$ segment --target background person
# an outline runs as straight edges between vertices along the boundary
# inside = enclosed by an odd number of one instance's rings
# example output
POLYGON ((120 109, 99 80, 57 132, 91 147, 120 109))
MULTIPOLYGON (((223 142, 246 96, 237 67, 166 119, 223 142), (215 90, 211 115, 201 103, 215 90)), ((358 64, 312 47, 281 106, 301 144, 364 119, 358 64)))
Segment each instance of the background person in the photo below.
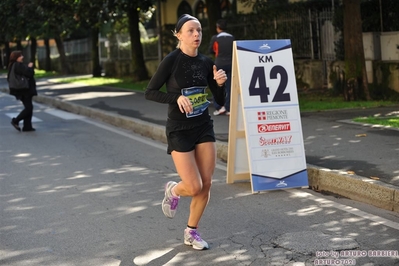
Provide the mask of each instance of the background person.
POLYGON ((32 127, 33 105, 33 101, 32 103, 33 96, 37 95, 36 84, 34 77, 34 71, 32 62, 26 66, 23 62, 23 56, 21 51, 13 51, 10 56, 8 68, 8 73, 7 80, 9 80, 10 72, 13 69, 15 72, 15 74, 24 76, 28 79, 29 85, 29 89, 18 89, 10 88, 10 94, 15 96, 17 100, 21 101, 24 107, 17 117, 11 119, 11 124, 16 130, 21 131, 19 124, 20 121, 23 120, 23 126, 22 131, 27 132, 36 130, 32 127), (15 64, 14 69, 13 67, 14 63, 15 64))
POLYGON ((216 28, 217 34, 212 36, 209 47, 209 52, 215 56, 215 63, 218 69, 223 69, 227 76, 227 80, 225 85, 226 95, 225 105, 221 106, 214 101, 215 110, 213 114, 218 115, 225 113, 226 115, 230 115, 230 105, 231 83, 232 62, 233 44, 235 39, 233 35, 226 32, 227 26, 227 22, 223 19, 219 19, 216 24, 216 28))
POLYGON ((202 40, 202 29, 199 20, 191 15, 185 14, 180 17, 176 25, 174 35, 178 40, 177 49, 168 54, 159 65, 157 70, 151 79, 145 93, 145 99, 168 104, 168 116, 166 126, 166 133, 168 145, 167 153, 171 155, 177 171, 181 179, 178 183, 170 180, 165 186, 165 197, 162 203, 162 208, 165 215, 172 219, 175 215, 180 196, 191 197, 190 211, 188 219, 187 227, 184 231, 184 244, 192 246, 195 250, 209 249, 208 243, 202 239, 197 230, 199 222, 210 198, 211 182, 216 163, 216 152, 213 122, 208 112, 209 101, 207 99, 205 89, 207 85, 214 96, 214 100, 224 106, 225 96, 224 84, 227 76, 223 70, 218 70, 210 58, 197 52, 202 40), (166 83, 166 93, 159 90, 166 83))

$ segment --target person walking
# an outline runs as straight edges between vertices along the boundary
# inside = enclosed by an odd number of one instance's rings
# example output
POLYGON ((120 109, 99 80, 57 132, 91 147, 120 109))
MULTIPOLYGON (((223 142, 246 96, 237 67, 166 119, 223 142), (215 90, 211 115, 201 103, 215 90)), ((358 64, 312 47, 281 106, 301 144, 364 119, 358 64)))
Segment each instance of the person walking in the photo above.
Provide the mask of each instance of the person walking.
POLYGON ((162 209, 165 216, 172 219, 175 215, 180 197, 191 197, 191 201, 187 225, 184 231, 184 244, 191 246, 197 250, 209 249, 208 243, 202 239, 197 229, 201 218, 210 198, 210 193, 212 178, 216 164, 216 157, 215 136, 213 122, 208 111, 209 102, 207 98, 206 89, 208 85, 214 98, 220 105, 224 105, 225 99, 225 83, 227 78, 224 70, 218 69, 210 58, 198 52, 202 39, 202 29, 198 18, 185 14, 178 19, 173 33, 178 40, 177 49, 169 53, 160 63, 155 73, 152 77, 145 92, 145 99, 168 104, 168 111, 166 127, 167 145, 167 153, 170 154, 181 180, 178 182, 170 181, 165 184, 165 194, 162 204, 162 209), (165 83, 167 92, 159 91, 165 83))
POLYGON ((33 96, 37 95, 36 82, 34 78, 34 73, 33 64, 31 61, 27 66, 23 62, 23 55, 21 51, 13 51, 10 56, 10 60, 9 60, 7 80, 9 83, 10 74, 11 70, 15 72, 12 74, 23 76, 28 79, 29 88, 25 89, 18 89, 10 87, 10 94, 16 97, 16 99, 21 101, 24 107, 17 117, 11 119, 11 123, 14 128, 18 131, 22 131, 18 123, 23 120, 23 125, 22 132, 28 132, 35 131, 35 128, 32 127, 33 105, 32 98, 33 100, 33 96))
POLYGON ((227 23, 225 19, 219 19, 216 24, 216 28, 217 34, 212 36, 209 47, 209 53, 215 56, 215 63, 217 67, 224 70, 227 76, 226 86, 225 84, 226 96, 225 105, 221 106, 216 102, 214 102, 214 106, 216 110, 212 113, 215 115, 219 115, 223 114, 230 115, 230 105, 231 83, 232 62, 233 44, 235 38, 231 33, 226 32, 227 28, 227 23))

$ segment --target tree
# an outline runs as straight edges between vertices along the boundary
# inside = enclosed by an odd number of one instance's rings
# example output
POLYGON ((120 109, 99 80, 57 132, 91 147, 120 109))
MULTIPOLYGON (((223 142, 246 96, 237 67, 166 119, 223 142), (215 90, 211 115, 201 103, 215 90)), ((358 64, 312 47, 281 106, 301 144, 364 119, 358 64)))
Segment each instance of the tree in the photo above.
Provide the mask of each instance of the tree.
POLYGON ((100 28, 107 15, 107 2, 102 0, 100 1, 80 0, 76 2, 76 11, 75 18, 81 26, 85 26, 91 28, 91 49, 92 69, 92 73, 93 77, 100 77, 101 75, 100 57, 99 52, 99 38, 100 28))
POLYGON ((347 82, 346 86, 350 86, 349 91, 353 96, 353 99, 360 99, 362 95, 360 89, 363 89, 363 95, 367 100, 371 100, 370 94, 368 88, 367 72, 366 71, 362 32, 362 22, 360 8, 361 0, 344 0, 344 28, 343 32, 344 38, 345 62, 345 73, 347 82))
POLYGON ((18 45, 18 49, 21 49, 21 39, 23 35, 21 31, 23 30, 20 23, 21 19, 21 14, 19 11, 19 2, 12 0, 2 0, 0 3, 0 20, 2 27, 0 27, 0 33, 4 42, 5 46, 6 55, 4 65, 8 67, 9 56, 10 58, 11 50, 9 44, 10 41, 16 41, 18 45))
MULTIPOLYGON (((23 1, 26 6, 31 5, 25 17, 29 18, 28 22, 32 25, 29 29, 32 34, 45 39, 50 38, 54 38, 60 56, 61 72, 63 74, 69 74, 70 70, 65 52, 63 39, 76 28, 76 23, 73 19, 74 11, 74 4, 75 0, 18 0, 23 1), (35 16, 29 15, 29 12, 35 12, 35 16)), ((51 64, 48 64, 49 58, 46 58, 46 70, 51 70, 48 68, 51 64)))
MULTIPOLYGON (((135 81, 139 81, 146 80, 149 78, 147 69, 145 64, 143 48, 141 43, 139 26, 140 18, 140 14, 147 11, 155 4, 155 0, 139 0, 135 1, 127 0, 109 0, 109 7, 115 14, 126 14, 128 21, 128 30, 130 38, 131 45, 132 67, 132 79, 135 81)), ((119 18, 122 19, 123 15, 119 15, 119 18)))
POLYGON ((138 81, 145 80, 149 78, 147 69, 145 65, 144 56, 143 50, 140 38, 139 23, 139 7, 134 5, 132 2, 127 9, 127 15, 129 19, 129 32, 131 43, 132 68, 132 76, 133 80, 138 81))

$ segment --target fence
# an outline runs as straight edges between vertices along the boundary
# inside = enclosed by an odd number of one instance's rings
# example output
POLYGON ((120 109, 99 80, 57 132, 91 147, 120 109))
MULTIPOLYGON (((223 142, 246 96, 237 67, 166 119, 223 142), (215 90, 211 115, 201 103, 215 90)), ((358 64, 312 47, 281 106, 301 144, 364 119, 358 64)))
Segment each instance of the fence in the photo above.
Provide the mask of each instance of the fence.
MULTIPOLYGON (((74 63, 72 62, 77 62, 90 60, 91 56, 90 45, 90 39, 86 38, 85 39, 73 40, 64 42, 65 55, 67 56, 69 62, 74 63)), ((46 47, 40 45, 37 49, 37 58, 40 62, 40 60, 44 60, 46 56, 46 47)), ((56 46, 50 46, 50 57, 55 58, 59 56, 58 50, 56 46)))
POLYGON ((238 21, 230 26, 231 33, 239 40, 262 39, 290 39, 293 50, 294 58, 299 59, 308 59, 335 60, 335 44, 340 36, 336 34, 332 23, 333 19, 333 12, 330 8, 319 11, 310 9, 305 12, 299 13, 285 12, 277 17, 266 19, 254 14, 245 15, 238 21))

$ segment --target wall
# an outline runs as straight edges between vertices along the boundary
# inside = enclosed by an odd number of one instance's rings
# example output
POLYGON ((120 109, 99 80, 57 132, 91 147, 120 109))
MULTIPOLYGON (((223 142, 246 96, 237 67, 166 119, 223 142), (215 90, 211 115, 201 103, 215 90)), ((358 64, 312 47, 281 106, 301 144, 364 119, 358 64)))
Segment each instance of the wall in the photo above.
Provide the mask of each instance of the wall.
POLYGON ((298 89, 317 89, 325 87, 323 83, 324 77, 323 67, 324 61, 320 60, 294 60, 294 65, 297 84, 298 89))

